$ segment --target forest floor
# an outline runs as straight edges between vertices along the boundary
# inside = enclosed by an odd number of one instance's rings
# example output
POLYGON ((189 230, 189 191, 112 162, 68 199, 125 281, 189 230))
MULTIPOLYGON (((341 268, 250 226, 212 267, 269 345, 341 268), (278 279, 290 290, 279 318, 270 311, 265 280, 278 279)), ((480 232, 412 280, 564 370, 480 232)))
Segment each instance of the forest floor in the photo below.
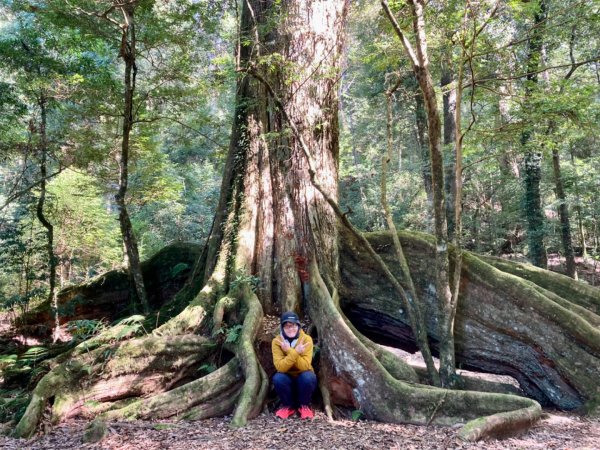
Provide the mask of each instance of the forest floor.
POLYGON ((29 441, 0 437, 0 448, 7 450, 28 449, 112 449, 121 450, 190 449, 225 450, 242 449, 246 450, 313 449, 373 449, 388 449, 392 450, 419 449, 556 449, 566 450, 600 449, 600 420, 590 420, 564 413, 547 412, 541 421, 525 434, 504 440, 494 440, 476 443, 465 443, 457 437, 457 428, 429 426, 395 425, 364 421, 353 421, 345 420, 329 422, 322 412, 318 412, 314 421, 302 421, 296 417, 285 421, 275 418, 272 413, 264 413, 243 428, 233 429, 228 426, 229 417, 192 422, 157 421, 153 422, 119 422, 109 423, 108 434, 101 442, 93 444, 84 444, 82 438, 87 421, 70 421, 37 436, 29 441))
MULTIPOLYGON (((108 434, 100 443, 88 444, 83 443, 83 435, 88 422, 83 420, 72 420, 55 427, 45 426, 46 432, 37 435, 29 441, 13 439, 0 434, 0 449, 13 450, 20 449, 113 449, 118 450, 191 449, 224 450, 242 449, 246 450, 289 449, 378 449, 549 449, 572 450, 595 449, 600 450, 600 418, 588 419, 566 412, 546 411, 542 419, 526 433, 509 439, 470 443, 463 442, 457 437, 458 427, 395 425, 365 421, 337 420, 330 423, 322 412, 317 411, 315 421, 302 421, 297 418, 282 421, 274 417, 273 413, 264 413, 240 429, 231 429, 228 417, 193 422, 168 420, 149 422, 113 422, 108 424, 108 434)), ((600 263, 592 261, 577 261, 581 277, 593 285, 598 285, 600 278, 600 263)), ((7 314, 0 311, 0 335, 10 335, 10 322, 7 314)), ((393 350, 412 365, 423 364, 418 355, 413 355, 397 350, 393 350)), ((507 383, 517 383, 509 377, 487 374, 478 374, 477 376, 507 383)), ((550 264, 555 271, 560 271, 564 262, 559 257, 550 258, 550 264)), ((25 340, 21 344, 34 344, 25 340)))

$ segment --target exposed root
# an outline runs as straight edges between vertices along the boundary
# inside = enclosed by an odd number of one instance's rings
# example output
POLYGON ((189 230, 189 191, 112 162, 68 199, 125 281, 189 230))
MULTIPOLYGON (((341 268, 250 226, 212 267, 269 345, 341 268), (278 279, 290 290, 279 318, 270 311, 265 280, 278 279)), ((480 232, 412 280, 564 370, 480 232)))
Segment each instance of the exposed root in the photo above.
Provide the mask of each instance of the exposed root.
MULTIPOLYGON (((241 378, 241 373, 237 359, 234 358, 222 367, 206 376, 169 391, 144 399, 139 400, 123 408, 107 412, 105 415, 107 420, 117 420, 122 418, 131 420, 136 419, 165 418, 179 415, 225 391, 229 391, 238 385, 241 378)), ((197 407, 196 414, 200 411, 197 407)))
POLYGON ((18 438, 28 438, 33 435, 40 420, 43 412, 49 399, 58 388, 69 375, 66 368, 61 365, 57 369, 52 371, 42 378, 36 387, 32 395, 31 399, 24 415, 17 425, 12 435, 18 438))
POLYGON ((542 269, 529 264, 525 264, 506 260, 501 258, 481 255, 479 258, 501 271, 515 275, 523 279, 528 280, 545 289, 553 292, 563 298, 573 303, 581 306, 597 315, 600 315, 600 296, 598 293, 598 289, 581 282, 574 282, 573 279, 564 275, 542 269))
MULTIPOLYGON (((337 378, 347 384, 352 397, 351 402, 369 418, 386 422, 401 423, 426 424, 430 422, 443 425, 451 425, 503 412, 531 408, 531 411, 540 411, 539 405, 533 400, 509 395, 480 393, 468 391, 452 391, 425 386, 413 386, 393 378, 372 353, 354 334, 335 305, 321 278, 314 261, 310 269, 313 296, 310 304, 311 316, 319 328, 323 351, 337 378)), ((511 413, 501 417, 507 430, 521 425, 519 421, 512 423, 514 417, 520 417, 521 412, 516 414, 511 413)), ((539 413, 531 415, 532 420, 539 417, 539 413)))
POLYGON ((223 286, 223 281, 224 275, 218 273, 214 273, 193 301, 180 313, 153 331, 153 334, 158 336, 179 335, 191 333, 197 333, 211 318, 207 313, 212 307, 223 286))
POLYGON ((329 421, 333 421, 333 411, 330 393, 324 378, 323 377, 319 379, 319 389, 322 397, 324 409, 326 415, 329 421))
POLYGON ((459 437, 467 441, 475 441, 493 438, 504 438, 527 430, 540 418, 541 412, 541 406, 537 403, 528 407, 513 411, 495 414, 490 416, 480 418, 467 423, 459 432, 459 437))
POLYGON ((262 323, 263 314, 261 305, 256 295, 252 292, 248 286, 243 286, 240 293, 244 305, 247 309, 241 334, 238 339, 236 355, 239 359, 244 375, 245 381, 231 422, 232 426, 237 427, 244 426, 249 418, 252 418, 252 414, 257 414, 255 405, 263 403, 267 388, 263 388, 264 384, 263 377, 264 371, 260 369, 260 364, 256 355, 253 344, 262 323))
POLYGON ((568 332, 582 344, 589 348, 595 356, 600 356, 600 331, 577 314, 541 294, 534 284, 505 272, 501 272, 487 264, 474 261, 478 257, 465 252, 464 259, 469 261, 471 267, 477 266, 477 272, 472 274, 473 277, 477 276, 482 281, 493 279, 497 288, 503 288, 507 294, 513 294, 514 301, 520 306, 530 308, 548 320, 555 321, 560 318, 561 326, 568 330, 568 332))
POLYGON ((238 304, 235 298, 225 296, 219 299, 214 308, 212 322, 213 322, 212 335, 214 336, 222 327, 223 318, 226 313, 231 311, 238 304))
MULTIPOLYGON (((360 341, 377 359, 389 374, 397 380, 414 383, 419 383, 419 376, 415 369, 392 353, 386 350, 369 339, 360 333, 344 315, 340 312, 338 307, 338 311, 341 317, 344 321, 346 325, 360 341)), ((335 290, 332 298, 335 305, 340 304, 337 300, 338 294, 335 290)), ((429 379, 429 371, 425 368, 422 373, 424 379, 429 379)))
POLYGON ((226 415, 232 412, 238 400, 240 391, 243 383, 239 382, 226 391, 224 391, 216 397, 204 402, 199 405, 192 408, 180 416, 182 419, 189 420, 199 420, 226 415))
POLYGON ((258 367, 261 378, 261 383, 257 398, 261 400, 255 402, 248 416, 250 418, 254 418, 258 416, 263 410, 264 404, 264 400, 268 392, 270 382, 269 378, 267 374, 259 362, 258 367))
POLYGON ((51 398, 55 398, 52 416, 53 423, 78 413, 86 402, 111 401, 126 397, 143 395, 153 392, 163 392, 174 378, 194 364, 208 357, 215 349, 215 345, 208 339, 193 335, 160 338, 151 336, 108 346, 101 346, 60 363, 40 380, 33 392, 32 398, 25 413, 14 432, 15 437, 29 437, 33 434, 47 403, 51 398))
MULTIPOLYGON (((491 381, 479 378, 477 377, 463 373, 460 375, 462 387, 462 390, 503 394, 508 394, 512 395, 525 396, 522 390, 521 390, 513 384, 500 382, 491 381)), ((423 367, 411 366, 418 376, 420 381, 417 383, 424 384, 428 381, 428 373, 423 367)))
MULTIPOLYGON (((464 367, 513 376, 519 383, 526 395, 545 403, 551 403, 562 409, 577 409, 598 393, 597 375, 599 368, 600 339, 597 328, 592 327, 594 320, 575 311, 577 305, 567 308, 552 294, 539 286, 503 271, 498 270, 486 263, 487 259, 464 251, 463 256, 460 302, 455 329, 458 361, 464 367)), ((392 288, 365 255, 359 255, 351 244, 351 236, 344 234, 342 241, 342 294, 344 310, 358 327, 370 337, 392 344, 391 337, 403 347, 413 345, 407 318, 398 305, 400 299, 389 295, 392 288)), ((432 342, 442 339, 436 332, 435 321, 437 317, 434 298, 428 294, 434 276, 433 257, 435 244, 430 236, 416 233, 401 232, 400 236, 410 261, 421 299, 426 302, 425 309, 432 342)), ((387 233, 372 233, 367 236, 386 261, 392 261, 394 257, 391 239, 387 233)), ((553 279, 557 277, 572 284, 579 283, 556 274, 547 274, 553 279)), ((562 302, 571 302, 571 298, 561 296, 562 302)), ((503 265, 511 266, 512 262, 504 261, 503 265)))

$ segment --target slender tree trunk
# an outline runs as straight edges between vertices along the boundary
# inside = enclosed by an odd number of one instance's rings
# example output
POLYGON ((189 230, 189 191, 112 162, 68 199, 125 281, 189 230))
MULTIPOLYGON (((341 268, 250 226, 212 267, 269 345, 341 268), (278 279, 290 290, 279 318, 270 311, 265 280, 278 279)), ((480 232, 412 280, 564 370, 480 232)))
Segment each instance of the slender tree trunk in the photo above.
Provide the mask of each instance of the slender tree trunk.
POLYGON ((455 117, 457 97, 456 88, 449 88, 454 80, 454 74, 451 65, 451 57, 446 50, 442 60, 441 82, 440 83, 443 93, 443 140, 444 150, 446 154, 445 174, 444 183, 446 198, 446 215, 448 230, 448 240, 453 241, 455 231, 456 175, 456 155, 455 148, 456 134, 455 117))
POLYGON ((391 233, 396 253, 397 260, 401 270, 403 283, 408 287, 408 291, 403 300, 408 312, 410 318, 411 326, 418 347, 425 362, 430 380, 435 386, 440 386, 441 382, 438 372, 434 364, 427 338, 427 328, 419 305, 420 303, 414 284, 410 270, 398 237, 398 233, 387 200, 387 185, 386 181, 387 173, 387 168, 392 158, 393 136, 392 132, 393 128, 392 103, 393 93, 397 90, 402 80, 399 78, 395 86, 386 91, 386 111, 387 153, 382 159, 381 190, 381 201, 388 227, 391 233))
POLYGON ((41 112, 41 119, 39 132, 40 134, 40 174, 41 178, 40 189, 40 194, 36 210, 37 218, 46 230, 47 242, 46 246, 48 258, 49 270, 49 285, 48 300, 53 306, 55 321, 55 328, 54 339, 56 340, 59 327, 58 311, 55 294, 56 286, 56 276, 57 260, 53 250, 54 242, 54 228, 43 212, 46 198, 47 160, 48 150, 47 127, 47 99, 44 93, 40 93, 39 104, 41 112))
POLYGON ((428 130, 431 166, 434 210, 434 226, 436 241, 436 293, 440 307, 440 322, 442 341, 440 345, 440 376, 443 386, 452 385, 455 377, 454 340, 452 328, 453 318, 452 295, 450 287, 450 272, 448 252, 448 232, 446 216, 446 204, 444 188, 444 167, 441 130, 441 124, 435 91, 428 65, 428 59, 424 15, 424 3, 420 0, 411 0, 411 6, 413 17, 413 29, 417 44, 416 46, 419 65, 414 66, 416 76, 423 93, 428 119, 428 130))
POLYGON ((120 54, 125 64, 124 87, 125 87, 121 150, 118 160, 119 168, 119 187, 115 199, 119 212, 119 221, 124 247, 127 257, 129 274, 135 293, 144 313, 148 313, 150 309, 141 269, 141 264, 137 242, 127 209, 126 198, 128 183, 128 166, 130 147, 130 139, 134 121, 133 114, 133 97, 135 89, 137 68, 136 63, 136 45, 134 15, 134 4, 121 7, 125 19, 120 54))
MULTIPOLYGON (((519 164, 515 153, 511 147, 509 147, 508 151, 502 153, 498 158, 499 166, 502 173, 504 175, 519 179, 520 175, 519 164)), ((511 118, 510 117, 509 104, 507 97, 509 96, 509 91, 505 85, 501 85, 498 90, 499 94, 498 103, 498 118, 496 124, 496 128, 502 128, 511 122, 511 118)))
MULTIPOLYGON (((496 242, 498 237, 502 239, 502 243, 493 249, 499 254, 503 252, 514 252, 513 247, 513 243, 518 232, 519 225, 511 221, 507 222, 501 220, 497 230, 494 226, 490 235, 489 242, 496 242)), ((520 166, 518 157, 511 145, 507 150, 501 153, 498 157, 498 161, 500 172, 503 177, 511 178, 517 180, 521 178, 520 166)), ((510 104, 508 100, 510 93, 509 89, 504 85, 499 86, 498 111, 498 115, 496 123, 497 128, 502 129, 511 122, 509 106, 510 104)), ((514 201, 512 192, 501 189, 498 198, 498 202, 502 211, 508 210, 514 201)), ((492 214, 491 220, 496 220, 495 214, 492 214)))
MULTIPOLYGON (((340 100, 340 116, 343 122, 345 117, 348 130, 349 135, 353 134, 354 121, 352 112, 345 105, 341 97, 340 100)), ((368 224, 367 218, 368 210, 367 205, 367 201, 363 186, 362 176, 359 175, 357 179, 357 183, 359 191, 360 201, 360 205, 362 213, 365 218, 365 224, 368 224)), ((353 163, 357 172, 360 172, 360 156, 357 147, 351 138, 350 144, 353 163)), ((371 228, 369 225, 367 229, 371 228)))
POLYGON ((571 159, 571 163, 575 171, 574 183, 576 199, 576 205, 575 209, 577 216, 577 222, 578 232, 581 244, 582 251, 582 255, 584 262, 587 257, 587 251, 585 229, 584 229, 581 211, 581 200, 578 181, 578 176, 573 149, 572 147, 570 153, 571 159))
POLYGON ((553 168, 556 190, 556 195, 559 200, 559 216, 561 224, 561 232, 563 247, 565 254, 567 275, 574 279, 578 279, 571 236, 570 221, 562 179, 559 154, 557 150, 553 149, 552 155, 553 159, 553 168))
MULTIPOLYGON (((421 161, 421 171, 425 190, 430 208, 433 211, 433 197, 431 175, 431 163, 429 155, 429 149, 427 129, 427 116, 422 93, 415 78, 413 84, 412 80, 410 84, 414 94, 415 106, 415 116, 416 140, 418 147, 419 157, 421 161)), ((431 231, 432 227, 429 220, 426 228, 431 231)))
MULTIPOLYGON (((554 178, 556 195, 559 201, 559 206, 558 211, 561 224, 561 232, 563 248, 565 254, 567 275, 575 279, 578 279, 575 261, 574 249, 573 248, 569 214, 562 178, 560 163, 560 155, 557 149, 553 148, 552 153, 554 178)), ((569 44, 571 64, 571 68, 564 78, 568 81, 576 69, 574 54, 573 50, 576 36, 576 27, 573 25, 569 44)), ((553 135, 555 125, 555 121, 551 119, 548 126, 547 135, 553 135)), ((549 76, 546 70, 543 74, 547 85, 549 82, 549 76)), ((564 89, 561 85, 560 92, 564 89)))
MULTIPOLYGON (((547 268, 547 258, 544 241, 546 233, 540 190, 542 154, 529 149, 532 130, 528 127, 521 133, 521 147, 526 150, 524 183, 525 183, 524 211, 527 221, 527 235, 529 251, 529 258, 535 266, 547 268)), ((538 83, 538 72, 542 56, 543 36, 544 27, 547 16, 547 6, 545 0, 541 0, 539 4, 539 10, 535 13, 534 24, 529 41, 525 95, 528 99, 536 88, 538 83)))
POLYGON ((382 5, 396 32, 400 38, 411 60, 416 78, 422 91, 427 115, 433 199, 434 221, 434 226, 436 241, 436 279, 435 286, 440 312, 440 335, 442 339, 439 346, 440 352, 440 376, 443 386, 454 384, 456 377, 454 354, 454 339, 452 330, 453 316, 453 304, 450 283, 450 271, 448 249, 448 232, 446 216, 446 204, 444 188, 444 165, 443 158, 441 118, 437 105, 437 98, 429 67, 426 35, 424 17, 424 2, 420 0, 411 0, 410 4, 416 45, 414 50, 404 35, 391 12, 386 2, 382 0, 382 5))

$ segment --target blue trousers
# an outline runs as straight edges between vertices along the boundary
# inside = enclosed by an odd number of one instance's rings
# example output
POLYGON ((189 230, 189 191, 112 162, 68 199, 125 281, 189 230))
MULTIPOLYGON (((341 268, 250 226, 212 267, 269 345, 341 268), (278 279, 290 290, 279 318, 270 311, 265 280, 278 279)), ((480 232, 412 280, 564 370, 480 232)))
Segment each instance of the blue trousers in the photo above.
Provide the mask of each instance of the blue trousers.
POLYGON ((281 401, 281 406, 286 407, 297 408, 304 405, 308 406, 310 405, 313 393, 317 385, 317 378, 314 372, 310 371, 303 371, 296 377, 285 373, 277 372, 273 377, 273 381, 274 387, 281 401))

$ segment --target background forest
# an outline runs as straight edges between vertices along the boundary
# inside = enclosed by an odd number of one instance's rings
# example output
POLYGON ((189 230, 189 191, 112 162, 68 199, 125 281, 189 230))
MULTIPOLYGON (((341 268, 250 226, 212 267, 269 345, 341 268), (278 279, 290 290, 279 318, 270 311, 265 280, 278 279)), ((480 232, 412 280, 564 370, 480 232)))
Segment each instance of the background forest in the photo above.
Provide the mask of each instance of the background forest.
MULTIPOLYGON (((532 247, 537 252, 533 262, 545 266, 548 252, 550 269, 566 272, 565 255, 574 250, 589 283, 597 284, 596 267, 600 243, 599 215, 600 165, 598 146, 600 119, 599 10, 595 1, 502 2, 489 18, 489 4, 468 2, 471 11, 467 17, 464 2, 433 2, 427 11, 430 66, 445 113, 444 141, 447 167, 451 167, 455 142, 450 118, 456 101, 455 72, 461 61, 464 65, 462 100, 463 150, 462 241, 464 248, 483 253, 528 258, 532 247)), ((50 287, 49 225, 53 234, 51 247, 56 266, 57 289, 82 282, 125 263, 115 198, 118 190, 122 119, 124 61, 120 54, 121 34, 105 18, 85 15, 86 1, 65 2, 62 14, 55 9, 40 15, 43 3, 3 0, 0 11, 0 306, 16 313, 47 297, 50 287)), ((218 199, 221 174, 231 126, 235 83, 238 8, 235 2, 176 2, 144 1, 136 11, 137 35, 136 88, 133 95, 134 120, 131 132, 127 205, 142 261, 173 241, 205 242, 218 199)), ((341 107, 340 204, 357 227, 368 232, 386 228, 380 197, 381 158, 386 154, 388 132, 386 110, 390 101, 392 158, 388 172, 388 200, 396 225, 402 229, 432 232, 431 192, 428 184, 427 125, 423 103, 410 65, 377 2, 356 2, 352 5, 343 74, 339 84, 341 107)))
POLYGON ((0 360, 3 385, 35 390, 29 399, 12 393, 9 408, 0 403, 0 419, 18 418, 14 436, 31 437, 51 403, 55 422, 76 413, 90 390, 113 405, 86 404, 92 416, 104 408, 113 419, 180 416, 180 395, 189 400, 188 418, 205 418, 234 411, 232 425, 241 426, 261 412, 269 391, 269 333, 278 327, 269 321, 281 310, 296 310, 309 322, 320 347, 322 398, 327 417, 333 418, 332 405, 352 406, 371 420, 446 425, 471 420, 461 433, 474 441, 488 431, 472 430, 481 423, 505 432, 492 414, 506 414, 507 427, 528 426, 540 417, 540 404, 597 413, 598 293, 587 285, 600 285, 599 173, 600 81, 600 5, 593 1, 363 1, 191 1, 2 0, 0 12, 0 342, 10 342, 0 360), (455 371, 459 366, 515 376, 528 399, 474 391, 455 371), (424 388, 414 368, 391 358, 374 341, 421 353, 428 369, 424 388), (488 256, 501 256, 563 273, 569 278, 488 256), (440 358, 440 369, 435 368, 429 344, 440 358), (394 247, 396 261, 380 257, 394 247), (208 397, 190 400, 187 391, 208 397))

